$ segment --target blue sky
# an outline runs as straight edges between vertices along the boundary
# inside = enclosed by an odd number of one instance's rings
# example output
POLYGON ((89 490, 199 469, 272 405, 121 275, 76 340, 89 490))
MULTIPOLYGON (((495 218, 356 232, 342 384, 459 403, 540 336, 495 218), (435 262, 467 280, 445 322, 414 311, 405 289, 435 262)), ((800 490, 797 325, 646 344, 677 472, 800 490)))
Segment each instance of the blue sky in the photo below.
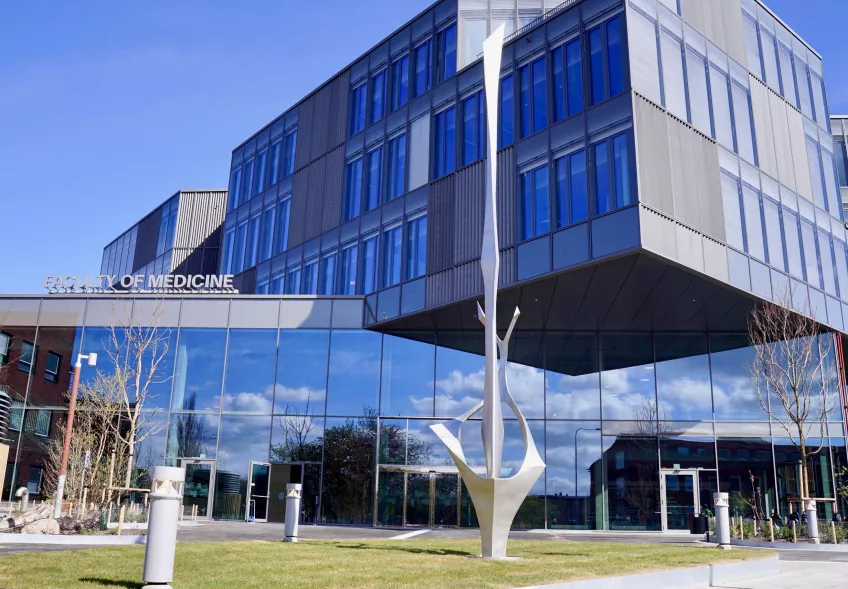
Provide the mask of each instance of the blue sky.
MULTIPOLYGON (((320 3, 297 0, 145 0, 57 2, 7 2, 0 23, 0 177, 3 256, 0 275, 0 293, 41 293, 45 275, 98 273, 103 246, 177 190, 225 187, 232 148, 427 6, 432 0, 326 0, 320 3)), ((842 65, 848 62, 843 30, 848 14, 844 0, 772 0, 768 5, 824 56, 831 112, 848 114, 848 79, 842 65)))

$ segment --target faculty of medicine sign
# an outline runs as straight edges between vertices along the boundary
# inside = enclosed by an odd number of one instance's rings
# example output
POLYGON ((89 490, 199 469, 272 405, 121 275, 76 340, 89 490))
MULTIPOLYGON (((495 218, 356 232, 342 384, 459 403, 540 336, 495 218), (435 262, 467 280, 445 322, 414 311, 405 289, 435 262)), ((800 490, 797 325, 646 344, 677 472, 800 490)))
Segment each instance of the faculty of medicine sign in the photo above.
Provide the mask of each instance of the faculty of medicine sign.
POLYGON ((188 293, 239 294, 233 286, 233 275, 88 275, 80 276, 61 276, 46 276, 44 286, 49 294, 118 294, 122 293, 141 294, 184 294, 188 293))

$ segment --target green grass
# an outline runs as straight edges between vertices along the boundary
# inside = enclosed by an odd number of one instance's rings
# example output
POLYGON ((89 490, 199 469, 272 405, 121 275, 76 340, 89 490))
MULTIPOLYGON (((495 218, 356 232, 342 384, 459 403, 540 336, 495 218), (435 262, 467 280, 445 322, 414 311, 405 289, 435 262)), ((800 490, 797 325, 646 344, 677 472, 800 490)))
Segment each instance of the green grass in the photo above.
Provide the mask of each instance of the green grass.
MULTIPOLYGON (((466 557, 479 551, 479 540, 430 540, 412 539, 391 541, 304 541, 295 545, 280 542, 180 543, 177 548, 174 589, 215 589, 283 587, 301 587, 305 589, 411 587, 418 589, 447 588, 511 588, 564 581, 761 558, 770 554, 763 551, 720 551, 714 548, 549 541, 512 541, 509 546, 509 555, 522 557, 517 561, 490 561, 466 557)), ((23 554, 0 557, 0 586, 4 589, 67 589, 101 587, 140 589, 144 547, 116 547, 75 551, 23 554)))

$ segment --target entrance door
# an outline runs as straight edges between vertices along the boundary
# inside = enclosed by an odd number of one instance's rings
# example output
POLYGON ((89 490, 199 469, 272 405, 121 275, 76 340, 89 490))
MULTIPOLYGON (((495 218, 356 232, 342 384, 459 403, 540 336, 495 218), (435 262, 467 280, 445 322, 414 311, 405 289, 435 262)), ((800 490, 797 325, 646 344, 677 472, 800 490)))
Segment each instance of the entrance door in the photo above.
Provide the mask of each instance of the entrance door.
POLYGON ((689 527, 689 515, 697 515, 700 511, 699 479, 697 471, 674 470, 661 472, 662 510, 662 521, 663 531, 687 531, 689 527))
POLYGON ((459 527, 459 512, 460 478, 457 472, 433 471, 420 467, 392 467, 380 467, 378 478, 377 502, 374 522, 375 526, 430 527, 459 527))
POLYGON ((249 465, 249 473, 247 491, 247 499, 246 520, 249 522, 266 522, 268 517, 269 490, 270 472, 270 464, 266 463, 251 461, 249 465))
POLYGON ((191 517, 195 504, 197 507, 197 518, 202 519, 209 519, 212 513, 215 464, 214 460, 190 459, 180 459, 180 466, 185 468, 185 481, 183 499, 183 518, 191 517))

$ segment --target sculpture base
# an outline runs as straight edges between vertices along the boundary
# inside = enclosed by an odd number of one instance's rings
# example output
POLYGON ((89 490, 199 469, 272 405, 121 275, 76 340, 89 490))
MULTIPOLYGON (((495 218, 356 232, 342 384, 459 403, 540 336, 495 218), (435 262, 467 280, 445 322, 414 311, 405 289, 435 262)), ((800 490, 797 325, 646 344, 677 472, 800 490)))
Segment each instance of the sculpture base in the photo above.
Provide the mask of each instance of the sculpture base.
POLYGON ((522 559, 519 557, 513 557, 507 556, 501 557, 491 556, 493 557, 488 557, 481 555, 466 555, 467 558, 480 559, 492 560, 497 561, 518 561, 522 559))

